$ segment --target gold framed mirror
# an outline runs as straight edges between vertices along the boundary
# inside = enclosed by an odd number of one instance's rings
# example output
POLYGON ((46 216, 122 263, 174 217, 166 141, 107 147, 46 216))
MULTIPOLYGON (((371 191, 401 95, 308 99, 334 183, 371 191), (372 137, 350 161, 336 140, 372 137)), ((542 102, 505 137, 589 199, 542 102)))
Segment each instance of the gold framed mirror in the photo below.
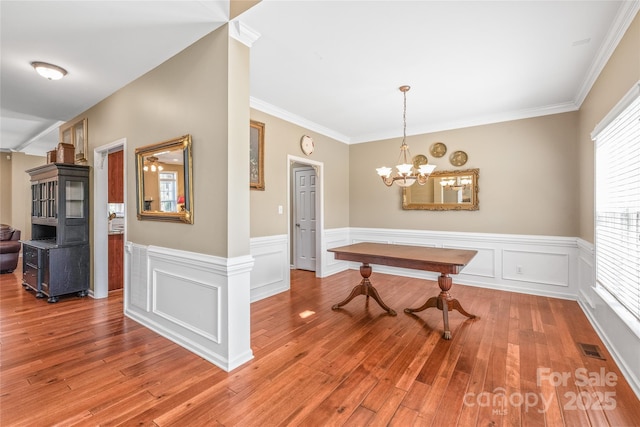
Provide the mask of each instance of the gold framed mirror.
POLYGON ((402 208, 406 210, 437 210, 441 211, 454 210, 479 210, 478 189, 479 169, 467 169, 469 170, 436 171, 431 174, 426 184, 421 186, 416 184, 403 188, 402 201, 402 208))
POLYGON ((186 135, 181 137, 135 149, 136 159, 137 215, 139 220, 150 220, 193 223, 193 183, 191 141, 191 135, 186 135))

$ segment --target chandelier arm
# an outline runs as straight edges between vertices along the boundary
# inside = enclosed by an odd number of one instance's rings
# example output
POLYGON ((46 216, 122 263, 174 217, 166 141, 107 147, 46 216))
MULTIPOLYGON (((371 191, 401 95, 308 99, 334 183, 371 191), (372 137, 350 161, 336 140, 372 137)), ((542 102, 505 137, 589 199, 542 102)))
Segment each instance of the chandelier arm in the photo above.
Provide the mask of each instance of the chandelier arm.
POLYGON ((381 176, 381 178, 384 184, 388 187, 392 186, 394 181, 393 178, 381 176))

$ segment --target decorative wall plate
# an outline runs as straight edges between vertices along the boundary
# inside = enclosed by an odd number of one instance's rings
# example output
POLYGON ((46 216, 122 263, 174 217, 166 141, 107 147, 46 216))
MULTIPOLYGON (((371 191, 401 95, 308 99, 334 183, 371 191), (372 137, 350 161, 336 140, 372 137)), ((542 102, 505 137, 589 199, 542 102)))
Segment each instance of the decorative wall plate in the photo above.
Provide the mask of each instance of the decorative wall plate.
POLYGON ((468 159, 468 155, 463 151, 454 151, 450 156, 450 163, 454 166, 460 166, 465 165, 468 159))
POLYGON ((314 144, 313 140, 310 136, 306 135, 302 135, 300 142, 300 145, 301 149, 306 156, 310 155, 314 150, 314 144))
POLYGON ((412 160, 414 168, 418 169, 420 165, 428 164, 428 159, 425 155, 419 154, 414 156, 412 160))
POLYGON ((430 148, 430 152, 432 156, 438 158, 442 157, 446 154, 447 150, 447 148, 445 144, 441 142, 437 142, 433 144, 432 144, 430 148))

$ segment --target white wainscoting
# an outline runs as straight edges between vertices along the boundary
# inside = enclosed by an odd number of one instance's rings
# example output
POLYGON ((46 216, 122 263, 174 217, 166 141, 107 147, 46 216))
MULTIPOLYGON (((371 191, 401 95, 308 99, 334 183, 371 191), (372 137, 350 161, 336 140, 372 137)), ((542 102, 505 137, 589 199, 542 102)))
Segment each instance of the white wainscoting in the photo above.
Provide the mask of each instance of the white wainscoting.
POLYGON ((273 236, 251 238, 250 243, 250 253, 255 261, 251 276, 250 289, 251 303, 290 289, 290 265, 288 247, 287 235, 277 235, 273 236))
POLYGON ((323 273, 322 277, 326 277, 345 270, 349 268, 349 264, 335 259, 332 253, 325 251, 328 249, 351 244, 350 235, 350 228, 337 228, 335 229, 325 229, 323 241, 323 256, 321 257, 323 268, 323 273))
MULTIPOLYGON (((570 299, 576 299, 578 286, 577 281, 577 265, 578 250, 576 238, 545 236, 513 235, 385 229, 351 228, 346 233, 342 228, 339 234, 334 234, 331 229, 326 232, 327 248, 360 242, 373 242, 433 247, 476 250, 478 253, 462 273, 454 277, 454 282, 464 284, 502 290, 570 299)), ((391 274, 437 280, 438 273, 376 265, 374 271, 391 274)), ((327 269, 333 273, 350 268, 355 269, 360 267, 354 263, 334 260, 333 254, 329 253, 326 260, 327 269)))
MULTIPOLYGON (((125 314, 228 371, 253 358, 250 345, 249 301, 253 302, 290 289, 290 260, 287 234, 250 239, 250 256, 234 259, 226 259, 170 249, 142 246, 128 242, 125 260, 125 314)), ((364 241, 408 245, 477 250, 478 254, 462 272, 454 277, 454 283, 553 297, 577 300, 635 392, 640 399, 640 366, 638 359, 640 336, 614 310, 604 295, 595 289, 593 245, 580 239, 565 237, 357 228, 325 229, 321 258, 323 277, 349 269, 359 269, 357 263, 336 260, 326 249, 364 241)), ((437 280, 437 273, 375 265, 374 272, 437 280)))
POLYGON ((595 283, 594 254, 593 244, 578 238, 579 256, 579 288, 577 296, 578 302, 598 334, 604 343, 637 396, 640 400, 640 327, 637 320, 630 315, 624 319, 615 309, 621 308, 617 302, 603 290, 598 290, 595 283))
POLYGON ((225 370, 230 371, 253 358, 250 343, 250 273, 253 266, 253 258, 249 256, 228 259, 172 249, 138 245, 127 241, 125 256, 125 315, 131 318, 211 362, 225 370))

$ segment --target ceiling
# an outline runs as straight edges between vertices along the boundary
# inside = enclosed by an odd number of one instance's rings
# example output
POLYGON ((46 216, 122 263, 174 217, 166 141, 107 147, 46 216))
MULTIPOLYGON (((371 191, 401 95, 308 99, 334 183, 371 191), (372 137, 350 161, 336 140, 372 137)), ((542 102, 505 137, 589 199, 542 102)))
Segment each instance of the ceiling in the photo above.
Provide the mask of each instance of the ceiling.
MULTIPOLYGON (((398 87, 408 83, 412 88, 407 94, 407 134, 416 134, 577 110, 594 81, 640 7, 639 1, 366 1, 265 0, 236 18, 260 36, 251 48, 251 106, 348 144, 394 137, 402 135, 402 95, 398 87)), ((0 2, 1 73, 0 78, 0 149, 43 155, 58 143, 57 127, 158 65, 208 33, 229 21, 228 1, 5 1, 0 2), (68 70, 68 75, 60 81, 49 81, 37 75, 30 65, 32 61, 51 62, 68 70)))

